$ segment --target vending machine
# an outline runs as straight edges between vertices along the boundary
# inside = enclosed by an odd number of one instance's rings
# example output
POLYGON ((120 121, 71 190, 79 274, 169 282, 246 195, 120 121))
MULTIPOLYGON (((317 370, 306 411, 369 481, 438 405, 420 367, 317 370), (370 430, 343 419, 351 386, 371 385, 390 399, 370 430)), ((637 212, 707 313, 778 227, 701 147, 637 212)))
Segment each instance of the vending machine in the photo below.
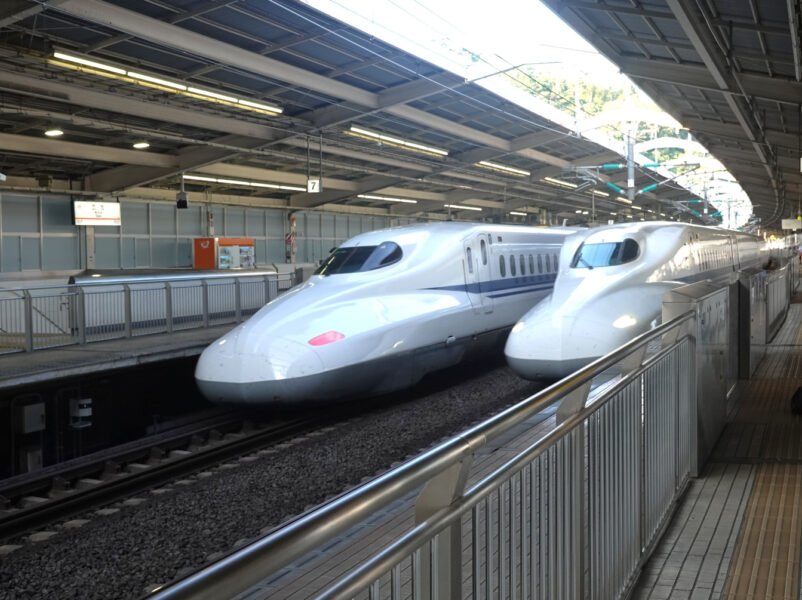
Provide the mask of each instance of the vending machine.
POLYGON ((253 269, 255 264, 254 240, 250 238, 218 238, 195 238, 193 248, 193 269, 253 269))

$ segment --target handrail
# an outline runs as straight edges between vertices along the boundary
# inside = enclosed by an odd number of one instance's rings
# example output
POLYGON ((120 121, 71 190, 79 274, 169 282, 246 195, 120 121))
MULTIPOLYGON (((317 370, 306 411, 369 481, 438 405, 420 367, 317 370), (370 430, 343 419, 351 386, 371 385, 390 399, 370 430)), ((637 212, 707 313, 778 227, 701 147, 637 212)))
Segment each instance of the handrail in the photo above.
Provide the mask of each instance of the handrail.
MULTIPOLYGON (((161 600, 192 599, 213 599, 231 596, 256 584, 268 574, 282 568, 361 521, 387 504, 418 488, 447 469, 473 456, 478 449, 569 394, 589 384, 595 376, 620 363, 634 352, 692 319, 695 312, 690 311, 637 337, 623 346, 545 389, 398 467, 340 496, 247 546, 179 581, 171 583, 151 594, 149 598, 161 600)), ((429 520, 443 517, 443 511, 437 511, 429 520)))

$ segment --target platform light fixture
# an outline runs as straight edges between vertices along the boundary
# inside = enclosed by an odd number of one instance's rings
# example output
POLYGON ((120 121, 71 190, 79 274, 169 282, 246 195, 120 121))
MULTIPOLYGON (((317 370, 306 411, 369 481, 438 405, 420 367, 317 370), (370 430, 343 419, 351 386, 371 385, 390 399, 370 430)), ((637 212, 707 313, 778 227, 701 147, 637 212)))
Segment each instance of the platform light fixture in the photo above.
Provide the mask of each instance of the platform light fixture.
POLYGON ((595 190, 591 190, 585 192, 588 194, 594 196, 609 197, 610 194, 606 192, 593 189, 595 190))
POLYGON ((427 154, 441 156, 448 156, 448 151, 415 142, 369 130, 364 128, 352 125, 346 133, 360 137, 377 140, 392 145, 413 151, 420 152, 427 154))
POLYGON ((528 214, 529 213, 516 211, 511 211, 507 214, 514 216, 527 216, 528 214))
POLYGON ((622 202, 628 204, 632 204, 632 201, 625 197, 621 196, 617 196, 616 199, 617 200, 620 202, 622 202))
POLYGON ((263 113, 274 116, 283 112, 281 107, 234 96, 202 88, 189 87, 184 83, 138 71, 129 70, 116 66, 56 50, 48 61, 59 66, 84 71, 88 70, 93 74, 120 80, 139 85, 158 88, 176 94, 234 107, 251 112, 263 113))
POLYGON ((138 141, 133 144, 132 147, 136 149, 146 149, 150 147, 149 143, 145 141, 138 141))
POLYGON ((577 184, 550 177, 545 177, 540 181, 544 181, 550 183, 550 184, 569 188, 574 189, 578 187, 577 184))
POLYGON ((444 204, 444 207, 459 210, 482 211, 482 208, 462 205, 450 204, 444 204))
POLYGON ((474 164, 493 170, 499 171, 503 173, 521 176, 530 176, 530 171, 488 161, 480 161, 474 164))
POLYGON ((392 197, 376 195, 366 194, 358 194, 357 198, 372 200, 385 201, 403 203, 416 204, 417 200, 412 199, 392 197))
POLYGON ((44 135, 48 137, 61 137, 65 132, 58 127, 52 126, 44 131, 44 135))
POLYGON ((291 186, 280 184, 266 183, 253 181, 211 177, 194 175, 183 174, 183 180, 223 184, 228 185, 235 185, 249 187, 263 188, 290 191, 306 192, 306 187, 291 186))

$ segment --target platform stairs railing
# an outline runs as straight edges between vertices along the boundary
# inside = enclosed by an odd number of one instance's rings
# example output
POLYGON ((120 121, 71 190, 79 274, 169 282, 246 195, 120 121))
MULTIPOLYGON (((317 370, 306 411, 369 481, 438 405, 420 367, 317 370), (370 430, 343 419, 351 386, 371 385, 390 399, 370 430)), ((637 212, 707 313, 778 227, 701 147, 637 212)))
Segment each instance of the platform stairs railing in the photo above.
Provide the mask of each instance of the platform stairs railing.
POLYGON ((0 353, 27 352, 49 348, 214 326, 242 321, 295 283, 295 274, 260 273, 223 273, 185 277, 138 277, 127 280, 117 278, 113 282, 83 283, 23 288, 0 288, 0 353))
POLYGON ((316 597, 320 598, 419 599, 471 597, 475 600, 496 598, 605 599, 625 597, 670 517, 688 480, 695 427, 695 316, 692 310, 645 334, 554 385, 381 476, 333 500, 183 580, 164 587, 150 596, 162 600, 232 598, 327 544, 345 532, 412 494, 417 494, 413 516, 408 509, 406 532, 316 597), (472 473, 476 455, 502 439, 531 427, 527 420, 558 403, 555 427, 489 474, 472 473))

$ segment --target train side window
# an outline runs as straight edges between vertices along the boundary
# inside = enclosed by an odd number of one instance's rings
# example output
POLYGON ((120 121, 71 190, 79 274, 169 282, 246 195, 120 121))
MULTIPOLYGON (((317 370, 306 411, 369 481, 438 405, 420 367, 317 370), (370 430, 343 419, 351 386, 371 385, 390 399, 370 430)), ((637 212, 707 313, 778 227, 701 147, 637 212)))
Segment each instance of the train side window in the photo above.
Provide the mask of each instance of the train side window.
POLYGON ((551 270, 551 264, 550 255, 546 254, 545 257, 545 264, 546 272, 550 272, 551 270))
POLYGON ((542 273, 543 271, 542 255, 538 254, 537 256, 538 270, 539 273, 542 273))
POLYGON ((466 257, 468 269, 469 274, 473 274, 474 270, 473 268, 472 251, 470 247, 469 246, 466 250, 466 257))
POLYGON ((553 256, 552 262, 554 269, 555 272, 559 271, 558 270, 558 256, 559 255, 555 254, 553 256))
POLYGON ((487 265, 488 263, 487 247, 484 239, 480 239, 480 248, 481 252, 482 262, 483 265, 487 265))
POLYGON ((512 277, 516 276, 516 264, 515 257, 514 255, 510 255, 509 259, 510 265, 510 273, 512 277))
POLYGON ((528 257, 529 265, 529 270, 532 275, 535 273, 534 258, 532 254, 531 253, 528 257))
POLYGON ((520 254, 519 259, 520 269, 521 275, 525 275, 526 273, 526 265, 524 255, 520 254))
POLYGON ((506 276, 506 264, 505 257, 502 255, 499 256, 499 262, 501 278, 506 276))

